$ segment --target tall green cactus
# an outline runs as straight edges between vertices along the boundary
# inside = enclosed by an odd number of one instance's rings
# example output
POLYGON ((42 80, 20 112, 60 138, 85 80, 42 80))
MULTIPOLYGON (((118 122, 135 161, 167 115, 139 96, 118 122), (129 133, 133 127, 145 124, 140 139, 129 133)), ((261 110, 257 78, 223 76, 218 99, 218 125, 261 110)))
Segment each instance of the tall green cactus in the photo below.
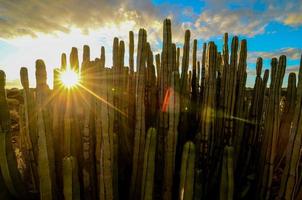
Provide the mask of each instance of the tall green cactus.
POLYGON ((147 46, 147 37, 145 29, 140 29, 139 33, 137 53, 137 65, 136 88, 136 111, 135 120, 136 118, 134 141, 133 156, 132 171, 130 191, 130 199, 139 199, 140 195, 141 182, 142 170, 142 166, 144 153, 143 153, 145 146, 145 136, 146 132, 145 123, 145 108, 144 104, 145 92, 145 78, 147 46))
POLYGON ((63 162, 63 180, 64 184, 63 189, 64 187, 64 199, 67 200, 79 200, 81 199, 80 192, 80 188, 78 175, 77 162, 75 158, 71 156, 67 157, 64 157, 63 162))
POLYGON ((220 184, 220 200, 232 200, 234 197, 234 167, 233 169, 234 158, 233 153, 234 155, 234 148, 231 146, 225 146, 224 149, 222 167, 221 177, 220 184))
POLYGON ((208 45, 208 46, 205 65, 208 70, 205 75, 205 79, 206 85, 202 104, 201 119, 200 127, 202 136, 201 137, 201 155, 205 158, 209 156, 209 151, 211 147, 211 143, 213 142, 214 138, 213 139, 214 121, 215 95, 215 85, 216 79, 215 81, 216 63, 217 49, 216 45, 212 42, 211 41, 208 45))
MULTIPOLYGON (((186 91, 187 84, 188 78, 189 59, 190 47, 190 31, 188 30, 186 30, 185 35, 185 39, 183 49, 182 65, 181 70, 181 77, 180 90, 181 96, 185 97, 185 96, 188 91, 186 91)), ((186 104, 182 102, 181 105, 181 111, 184 112, 186 106, 187 106, 186 104)), ((184 101, 183 99, 182 101, 184 101)))
MULTIPOLYGON (((23 67, 22 67, 20 71, 21 85, 22 83, 23 88, 24 108, 25 130, 24 132, 26 141, 28 154, 29 163, 28 163, 31 175, 33 179, 33 187, 35 191, 37 188, 38 181, 37 166, 37 139, 35 127, 34 115, 33 104, 33 96, 29 88, 29 85, 27 68, 23 67)), ((23 116, 21 114, 20 118, 23 116)))
MULTIPOLYGON (((237 73, 236 88, 236 95, 235 99, 236 99, 234 107, 234 115, 238 120, 234 120, 234 131, 233 135, 234 145, 240 146, 242 137, 244 130, 244 118, 244 106, 246 87, 245 89, 247 75, 246 70, 247 65, 246 61, 247 57, 247 44, 246 40, 242 40, 240 44, 239 60, 238 65, 237 73)), ((238 157, 238 153, 235 150, 235 162, 237 161, 236 158, 238 157)), ((236 167, 236 162, 235 165, 236 167)))
POLYGON ((18 182, 15 178, 21 179, 19 172, 17 170, 17 165, 16 161, 14 157, 13 149, 11 147, 10 136, 11 138, 10 131, 10 115, 7 101, 6 96, 5 83, 6 85, 6 76, 4 71, 0 70, 0 127, 0 159, 1 179, 1 183, 3 186, 3 190, 6 194, 6 196, 10 196, 7 191, 16 198, 24 195, 19 191, 17 186, 18 182))
POLYGON ((165 19, 163 25, 163 46, 161 54, 160 80, 159 95, 158 102, 160 107, 158 123, 158 135, 157 140, 158 138, 157 148, 158 150, 156 166, 156 177, 155 179, 156 183, 155 192, 157 196, 154 198, 157 198, 163 194, 164 181, 163 181, 165 165, 165 158, 164 154, 165 138, 169 127, 168 116, 166 110, 168 103, 166 100, 168 95, 168 91, 171 84, 171 74, 174 68, 172 64, 175 64, 175 60, 173 61, 172 37, 171 24, 170 19, 165 19))
POLYGON ((182 200, 189 200, 193 199, 194 189, 194 178, 195 158, 195 144, 189 141, 185 144, 183 149, 181 166, 180 175, 179 195, 179 199, 182 200))
POLYGON ((155 168, 156 147, 156 137, 157 133, 155 128, 149 128, 147 135, 145 148, 144 153, 144 158, 143 169, 142 180, 141 199, 144 200, 152 200, 153 198, 153 192, 155 168))
POLYGON ((46 80, 47 80, 46 67, 43 60, 36 60, 36 66, 37 100, 37 123, 38 145, 38 167, 40 186, 40 198, 48 200, 56 199, 56 185, 55 170, 53 142, 52 134, 52 130, 50 118, 49 100, 50 92, 46 80))
POLYGON ((98 129, 98 125, 101 125, 99 132, 97 132, 99 139, 98 143, 96 145, 97 149, 96 153, 100 153, 99 157, 100 161, 99 178, 99 199, 114 199, 118 193, 117 188, 115 181, 115 163, 116 165, 115 159, 114 136, 113 128, 114 124, 114 114, 113 110, 114 106, 109 102, 113 102, 113 82, 112 73, 109 69, 105 69, 102 75, 108 78, 102 80, 100 85, 103 86, 99 88, 99 93, 103 100, 99 102, 97 106, 101 112, 97 112, 96 117, 96 130, 98 129))
POLYGON ((169 128, 166 136, 165 149, 165 153, 164 184, 164 188, 163 198, 166 199, 172 199, 172 187, 174 182, 175 172, 176 149, 177 145, 178 133, 178 128, 180 108, 179 84, 179 75, 178 71, 176 71, 172 73, 171 87, 168 92, 169 94, 168 106, 169 122, 169 128))

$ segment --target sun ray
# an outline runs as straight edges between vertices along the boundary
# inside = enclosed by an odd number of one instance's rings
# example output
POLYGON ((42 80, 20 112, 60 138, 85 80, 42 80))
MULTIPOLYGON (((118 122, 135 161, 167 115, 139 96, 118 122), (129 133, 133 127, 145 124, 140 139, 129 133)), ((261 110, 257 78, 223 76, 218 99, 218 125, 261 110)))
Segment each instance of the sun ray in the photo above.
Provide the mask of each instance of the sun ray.
POLYGON ((99 100, 104 103, 108 105, 108 106, 122 114, 123 116, 127 117, 126 113, 125 113, 118 108, 114 106, 114 105, 107 101, 103 98, 97 95, 95 92, 91 91, 91 90, 80 83, 78 83, 78 87, 79 86, 91 94, 99 100))

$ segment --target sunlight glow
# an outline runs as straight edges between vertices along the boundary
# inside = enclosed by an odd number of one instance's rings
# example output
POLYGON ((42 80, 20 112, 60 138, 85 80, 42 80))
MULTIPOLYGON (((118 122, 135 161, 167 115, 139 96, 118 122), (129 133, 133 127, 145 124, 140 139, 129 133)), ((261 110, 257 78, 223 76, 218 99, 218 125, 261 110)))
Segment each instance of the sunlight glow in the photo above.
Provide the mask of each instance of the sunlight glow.
POLYGON ((60 80, 64 87, 69 88, 75 87, 75 86, 79 84, 80 77, 79 76, 75 71, 69 69, 61 73, 60 78, 60 80))

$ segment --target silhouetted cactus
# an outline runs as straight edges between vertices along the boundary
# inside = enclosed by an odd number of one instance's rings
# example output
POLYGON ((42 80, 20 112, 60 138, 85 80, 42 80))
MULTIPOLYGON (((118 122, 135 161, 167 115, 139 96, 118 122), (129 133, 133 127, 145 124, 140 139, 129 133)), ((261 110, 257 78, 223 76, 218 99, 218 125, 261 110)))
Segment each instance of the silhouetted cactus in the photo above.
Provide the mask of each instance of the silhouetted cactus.
POLYGON ((260 198, 268 199, 270 197, 271 193, 272 180, 275 161, 278 135, 280 124, 280 110, 281 88, 286 66, 286 56, 280 56, 279 61, 277 66, 277 60, 272 59, 272 82, 270 86, 269 100, 270 103, 267 108, 266 115, 262 147, 261 152, 260 164, 262 171, 262 175, 260 181, 261 185, 261 189, 260 198))
POLYGON ((48 86, 46 82, 47 79, 46 68, 43 60, 36 60, 36 68, 37 98, 36 96, 37 101, 36 105, 37 109, 37 123, 38 145, 38 167, 40 186, 40 195, 41 199, 56 199, 56 187, 55 168, 54 157, 53 140, 50 113, 49 100, 50 92, 48 86))
POLYGON ((31 177, 33 182, 33 187, 35 191, 37 188, 38 181, 37 166, 38 152, 37 147, 37 142, 38 138, 37 137, 35 128, 36 124, 34 119, 35 113, 34 115, 34 110, 33 95, 29 88, 29 84, 27 68, 23 67, 22 67, 20 71, 21 85, 22 83, 23 89, 24 107, 24 111, 20 117, 21 119, 24 115, 25 122, 24 127, 25 125, 24 134, 26 142, 26 148, 28 152, 27 156, 29 161, 27 164, 29 165, 28 167, 30 170, 31 177))
POLYGON ((145 78, 147 46, 147 37, 145 29, 140 29, 139 34, 138 40, 137 55, 137 65, 136 88, 136 106, 137 104, 135 119, 136 119, 134 140, 133 157, 132 171, 130 193, 130 199, 139 199, 140 196, 142 172, 143 158, 144 154, 145 142, 146 129, 145 124, 145 108, 144 104, 145 92, 145 78))
MULTIPOLYGON (((298 179, 299 179, 298 171, 297 170, 300 163, 301 155, 301 148, 302 134, 298 124, 301 124, 301 109, 302 93, 301 95, 302 89, 302 54, 301 56, 300 65, 298 77, 297 96, 295 111, 293 118, 292 127, 290 131, 290 136, 288 145, 286 153, 286 165, 282 176, 281 185, 279 192, 279 196, 277 196, 281 199, 294 199, 299 191, 298 179)), ((284 63, 280 64, 284 66, 284 63)))
POLYGON ((67 66, 67 62, 66 55, 67 54, 63 53, 61 55, 61 69, 62 71, 66 70, 67 66))
MULTIPOLYGON (((70 69, 75 70, 73 71, 79 72, 79 63, 78 56, 78 52, 77 48, 73 47, 72 47, 70 55, 70 69)), ((63 61, 62 63, 64 63, 63 61)))
POLYGON ((287 145, 289 140, 291 125, 293 118, 295 110, 296 102, 297 87, 296 86, 296 74, 292 72, 292 73, 289 74, 285 100, 284 105, 285 103, 282 113, 280 124, 280 129, 278 137, 277 152, 276 158, 275 162, 279 163, 283 159, 284 159, 285 154, 287 145))

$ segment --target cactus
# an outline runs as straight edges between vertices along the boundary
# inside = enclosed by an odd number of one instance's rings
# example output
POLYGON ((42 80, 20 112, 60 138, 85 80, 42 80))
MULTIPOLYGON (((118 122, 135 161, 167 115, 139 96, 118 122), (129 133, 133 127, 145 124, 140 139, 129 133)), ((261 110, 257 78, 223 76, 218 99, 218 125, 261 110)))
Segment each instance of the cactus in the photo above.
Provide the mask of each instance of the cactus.
POLYGON ((160 54, 156 54, 155 57, 156 65, 157 79, 157 84, 159 88, 160 78, 159 80, 160 76, 161 65, 160 60, 160 54))
MULTIPOLYGON (((135 120, 133 120, 135 117, 135 96, 130 94, 136 93, 135 92, 136 84, 134 68, 134 36, 132 31, 130 31, 129 34, 129 66, 128 85, 129 83, 128 90, 128 126, 130 130, 133 130, 135 126, 135 120)), ((129 131, 129 134, 132 139, 134 134, 132 131, 129 131)), ((133 150, 133 148, 132 150, 133 142, 131 142, 130 149, 131 154, 133 150)))
POLYGON ((28 156, 29 161, 27 164, 29 165, 30 173, 32 178, 33 184, 33 190, 37 189, 38 180, 37 167, 37 150, 36 146, 38 137, 37 139, 35 128, 34 128, 36 124, 33 120, 34 116, 33 105, 33 97, 31 92, 29 89, 29 85, 27 68, 23 67, 22 67, 20 71, 21 85, 22 83, 23 89, 24 105, 23 112, 20 116, 20 120, 24 115, 24 127, 25 125, 24 135, 26 143, 26 149, 28 152, 27 156, 28 156))
MULTIPOLYGON (((192 97, 191 97, 193 102, 192 103, 193 105, 197 103, 198 84, 197 69, 197 41, 195 38, 193 45, 193 57, 192 66, 193 70, 192 71, 192 80, 191 84, 192 90, 192 97)), ((193 110, 194 112, 194 107, 193 110)))
POLYGON ((20 71, 21 85, 22 83, 23 89, 23 95, 24 99, 26 127, 30 140, 31 144, 31 147, 33 151, 35 161, 37 158, 37 151, 38 153, 37 147, 37 143, 38 139, 35 127, 36 125, 34 118, 35 118, 34 109, 34 98, 33 93, 29 88, 29 84, 27 68, 23 67, 22 67, 20 71))
POLYGON ((281 118, 280 125, 280 129, 278 139, 278 144, 276 160, 277 163, 282 161, 280 160, 284 158, 284 153, 286 150, 287 145, 289 140, 291 125, 293 118, 295 109, 296 101, 296 95, 297 91, 296 84, 296 74, 294 73, 290 73, 288 78, 287 91, 285 103, 281 118))
POLYGON ((134 72, 134 34, 131 30, 129 33, 129 63, 130 73, 133 74, 134 72))
POLYGON ((135 118, 136 120, 135 128, 134 143, 133 154, 132 173, 131 178, 130 195, 130 199, 139 199, 140 195, 142 169, 143 157, 144 156, 143 151, 145 147, 145 117, 145 108, 144 104, 145 92, 145 69, 147 49, 147 37, 145 29, 140 29, 139 34, 137 52, 137 65, 136 88, 136 105, 137 105, 135 118))
POLYGON ((64 199, 67 200, 80 200, 80 188, 78 176, 77 162, 75 158, 71 156, 69 157, 64 157, 63 162, 63 170, 64 194, 64 199))
MULTIPOLYGON (((79 72, 79 63, 78 56, 78 52, 77 48, 73 47, 72 47, 70 55, 70 68, 75 71, 78 72, 79 72)), ((63 61, 62 63, 64 63, 63 61)))
MULTIPOLYGON (((185 40, 183 48, 182 66, 181 69, 181 79, 180 88, 181 96, 184 96, 186 93, 186 88, 188 76, 187 73, 188 73, 189 61, 190 42, 190 31, 188 30, 186 30, 185 35, 185 40)), ((181 103, 181 111, 184 111, 186 105, 183 105, 183 103, 181 103)))
MULTIPOLYGON (((103 87, 98 89, 101 95, 104 99, 104 102, 99 102, 101 112, 98 112, 96 116, 97 118, 95 123, 101 124, 101 128, 98 133, 100 138, 97 145, 97 152, 99 151, 100 155, 99 186, 99 199, 113 199, 117 193, 116 189, 117 185, 114 185, 114 180, 115 174, 114 176, 115 169, 114 165, 115 161, 114 144, 114 137, 113 126, 114 118, 113 107, 111 103, 113 99, 112 89, 113 81, 111 72, 106 68, 102 74, 107 78, 102 81, 100 85, 103 87)), ((98 129, 97 124, 96 124, 96 128, 98 129)))
POLYGON ((225 141, 228 145, 233 143, 233 122, 232 115, 233 117, 235 98, 236 89, 237 71, 236 73, 237 65, 237 58, 238 42, 238 38, 236 35, 232 40, 231 56, 230 61, 229 67, 226 72, 226 78, 227 82, 225 83, 226 88, 225 105, 226 109, 225 114, 225 141))
POLYGON ((63 53, 61 55, 61 70, 64 71, 65 71, 67 67, 67 62, 66 55, 67 54, 63 53))
POLYGON ((16 160, 11 144, 10 139, 11 135, 10 130, 10 117, 8 105, 6 97, 6 89, 5 91, 6 77, 4 71, 0 70, 0 128, 0 157, 1 181, 2 185, 5 184, 3 190, 5 194, 9 197, 8 190, 11 195, 15 197, 19 197, 23 195, 26 195, 24 190, 25 190, 23 181, 21 179, 20 173, 18 172, 16 160))
MULTIPOLYGON (((237 89, 236 94, 236 100, 234 110, 234 116, 240 119, 234 121, 234 135, 233 133, 234 141, 234 145, 240 145, 244 129, 244 124, 243 120, 239 120, 244 118, 244 103, 245 99, 243 98, 247 95, 245 93, 246 89, 245 87, 246 83, 246 79, 247 75, 246 70, 247 63, 246 65, 247 53, 247 44, 246 40, 242 40, 240 44, 239 60, 238 64, 236 86, 237 89)), ((237 152, 240 152, 238 148, 235 155, 234 154, 235 160, 235 167, 237 161, 236 159, 238 155, 237 152)))
POLYGON ((168 92, 169 94, 168 115, 169 113, 169 128, 166 137, 165 148, 165 152, 164 185, 164 189, 163 198, 166 199, 172 199, 172 187, 174 182, 173 179, 175 172, 176 149, 178 136, 178 129, 177 131, 179 120, 180 103, 179 90, 179 73, 176 71, 172 73, 171 87, 168 92))
POLYGON ((165 166, 164 165, 165 161, 164 154, 165 136, 167 133, 169 127, 168 120, 168 115, 166 110, 168 103, 166 100, 167 98, 169 88, 171 84, 171 74, 173 70, 173 63, 175 63, 173 60, 172 37, 171 26, 171 21, 165 18, 163 26, 163 46, 161 54, 161 63, 160 70, 158 103, 160 107, 158 123, 157 151, 156 173, 155 184, 156 182, 155 193, 159 196, 154 197, 157 198, 163 194, 163 184, 164 170, 165 166))
POLYGON ((211 41, 208 46, 206 58, 206 62, 205 64, 208 71, 205 75, 205 79, 206 85, 203 99, 201 115, 201 122, 200 126, 202 135, 201 137, 201 141, 204 141, 200 144, 202 145, 201 150, 201 154, 203 157, 207 157, 209 153, 209 149, 212 142, 210 139, 214 139, 212 137, 214 125, 214 110, 215 100, 214 102, 215 96, 214 92, 215 90, 215 74, 217 50, 215 44, 211 41))
POLYGON ((185 144, 183 149, 181 166, 180 175, 179 197, 180 200, 189 200, 193 199, 194 187, 194 178, 195 158, 195 144, 189 141, 185 144))
POLYGON ((181 74, 179 86, 180 105, 180 109, 179 124, 178 130, 180 130, 185 133, 183 134, 178 134, 178 140, 177 138, 178 143, 176 151, 175 170, 176 171, 175 176, 175 187, 179 189, 179 178, 180 174, 178 172, 180 171, 181 163, 181 155, 183 150, 183 146, 187 140, 188 138, 189 126, 188 121, 189 123, 189 113, 188 115, 189 108, 189 104, 190 102, 188 86, 189 81, 188 72, 189 65, 190 43, 190 31, 186 29, 185 33, 183 49, 183 53, 181 65, 181 74))
MULTIPOLYGON (((80 164, 81 169, 80 173, 83 180, 83 193, 86 199, 96 199, 95 169, 94 164, 95 163, 94 156, 94 148, 95 144, 94 142, 95 120, 95 102, 92 95, 85 95, 85 99, 88 104, 74 105, 82 108, 83 110, 82 128, 81 133, 74 138, 81 142, 75 143, 78 149, 82 148, 82 152, 78 153, 77 157, 73 154, 78 163, 82 163, 80 164)), ((83 45, 83 57, 81 67, 81 85, 91 90, 97 90, 98 84, 96 84, 98 71, 101 66, 95 66, 99 64, 102 65, 103 59, 102 57, 100 61, 90 61, 90 49, 88 45, 83 45)), ((74 124, 74 122, 82 119, 70 118, 71 122, 70 126, 75 126, 71 130, 78 129, 80 128, 74 124)))
POLYGON ((50 122, 51 118, 50 119, 49 101, 48 96, 49 98, 50 92, 48 86, 46 82, 47 77, 45 64, 44 64, 43 60, 36 60, 36 72, 37 94, 37 107, 38 111, 37 118, 38 147, 38 169, 40 180, 40 195, 41 199, 56 199, 56 182, 55 173, 54 158, 53 139, 51 134, 52 130, 50 122))
POLYGON ((299 165, 301 154, 300 156, 301 146, 302 136, 301 131, 298 124, 301 124, 300 117, 301 119, 301 107, 302 93, 301 95, 302 87, 302 54, 301 56, 300 65, 298 77, 297 96, 295 111, 293 118, 292 127, 290 131, 290 136, 288 144, 288 148, 286 152, 286 165, 282 176, 281 185, 278 197, 281 199, 294 199, 298 192, 299 187, 298 182, 298 177, 297 170, 299 165))
POLYGON ((234 196, 234 170, 233 166, 234 158, 233 153, 234 155, 234 148, 230 146, 225 146, 224 149, 222 167, 221 177, 220 186, 220 200, 232 200, 234 196))
POLYGON ((180 71, 180 49, 181 48, 177 47, 176 52, 176 67, 175 67, 179 73, 180 71))
POLYGON ((144 200, 152 200, 153 198, 153 190, 154 180, 155 166, 156 146, 156 129, 152 128, 149 128, 147 135, 145 147, 144 156, 143 171, 142 180, 142 184, 141 199, 144 200))
POLYGON ((261 188, 260 198, 270 199, 270 193, 273 175, 275 156, 276 156, 277 140, 280 123, 280 108, 279 110, 281 95, 281 88, 286 65, 286 57, 281 55, 279 59, 278 66, 276 60, 272 60, 272 82, 270 86, 269 102, 273 102, 267 106, 266 124, 265 122, 263 141, 261 152, 261 161, 260 165, 262 170, 262 179, 260 180, 261 188))

